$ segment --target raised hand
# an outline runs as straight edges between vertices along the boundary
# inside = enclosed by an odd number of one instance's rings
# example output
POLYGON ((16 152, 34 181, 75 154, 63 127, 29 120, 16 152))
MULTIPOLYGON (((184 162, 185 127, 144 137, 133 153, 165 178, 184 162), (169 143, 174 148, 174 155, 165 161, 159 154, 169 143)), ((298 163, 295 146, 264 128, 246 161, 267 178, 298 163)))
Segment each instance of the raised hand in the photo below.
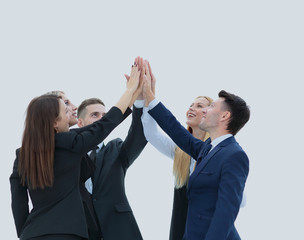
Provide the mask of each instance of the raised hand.
MULTIPOLYGON (((144 99, 142 91, 143 81, 143 77, 144 73, 143 68, 144 62, 143 58, 142 58, 138 56, 135 60, 134 63, 135 64, 138 66, 138 70, 140 71, 139 82, 139 86, 134 94, 133 98, 136 97, 134 100, 135 102, 136 98, 138 100, 142 100, 144 99)), ((127 81, 130 79, 130 76, 126 74, 124 74, 127 81)))
POLYGON ((146 101, 145 102, 145 106, 148 106, 151 101, 155 98, 155 83, 153 84, 154 86, 154 91, 153 93, 152 87, 152 83, 153 73, 151 76, 150 68, 151 70, 151 66, 149 69, 149 65, 148 61, 145 61, 144 64, 144 78, 143 91, 143 95, 146 101))
POLYGON ((156 80, 154 74, 152 73, 152 69, 149 62, 146 60, 144 61, 146 61, 148 65, 149 71, 151 78, 151 89, 154 95, 155 95, 155 90, 156 80))
POLYGON ((132 93, 133 94, 137 89, 139 85, 139 80, 140 72, 136 63, 134 64, 136 65, 132 65, 131 72, 129 79, 127 79, 127 90, 131 91, 132 93))

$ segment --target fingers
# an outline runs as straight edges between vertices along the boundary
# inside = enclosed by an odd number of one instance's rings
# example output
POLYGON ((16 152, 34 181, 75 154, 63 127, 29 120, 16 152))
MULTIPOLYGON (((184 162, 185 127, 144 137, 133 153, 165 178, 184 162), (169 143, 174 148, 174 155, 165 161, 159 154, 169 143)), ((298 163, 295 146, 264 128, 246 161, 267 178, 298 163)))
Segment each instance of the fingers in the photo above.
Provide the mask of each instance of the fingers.
POLYGON ((151 77, 152 80, 153 72, 152 74, 152 69, 149 62, 147 60, 148 64, 149 70, 151 77))
POLYGON ((130 77, 129 75, 125 74, 124 75, 127 81, 129 81, 130 77))
POLYGON ((134 65, 137 65, 140 71, 141 70, 143 69, 144 62, 143 58, 138 56, 138 57, 135 58, 134 65))
POLYGON ((143 89, 142 90, 144 99, 145 97, 146 99, 147 91, 147 79, 146 78, 144 79, 142 85, 143 83, 143 89))
POLYGON ((138 65, 136 64, 134 65, 132 65, 131 71, 131 75, 129 76, 133 77, 131 76, 138 77, 139 77, 140 72, 138 68, 138 65))
POLYGON ((144 63, 145 71, 145 75, 146 73, 147 77, 151 79, 151 77, 148 64, 149 64, 147 60, 145 60, 144 63))
POLYGON ((152 74, 151 85, 151 89, 154 95, 155 95, 155 90, 156 80, 154 76, 154 74, 152 74))

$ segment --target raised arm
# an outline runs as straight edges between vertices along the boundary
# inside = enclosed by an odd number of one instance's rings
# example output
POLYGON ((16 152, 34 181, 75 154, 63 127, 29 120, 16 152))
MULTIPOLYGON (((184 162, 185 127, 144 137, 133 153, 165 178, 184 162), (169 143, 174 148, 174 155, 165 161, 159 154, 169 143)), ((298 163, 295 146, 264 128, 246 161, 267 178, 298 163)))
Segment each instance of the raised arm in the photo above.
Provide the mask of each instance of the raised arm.
POLYGON ((129 80, 127 80, 127 86, 125 91, 118 101, 115 106, 118 108, 124 113, 128 107, 129 106, 133 104, 132 101, 135 101, 136 97, 137 98, 136 94, 139 94, 140 90, 136 91, 138 89, 139 85, 139 81, 140 71, 138 68, 137 64, 136 64, 132 66, 131 73, 129 80))
POLYGON ((101 119, 97 121, 92 124, 84 131, 73 131, 56 134, 56 147, 63 148, 82 154, 86 153, 105 139, 111 132, 123 119, 123 115, 128 107, 138 87, 139 83, 139 76, 140 72, 138 69, 137 65, 132 66, 130 78, 127 83, 126 91, 122 95, 116 105, 110 109, 106 115, 101 119), (62 135, 66 135, 63 138, 62 135))
POLYGON ((143 126, 144 134, 148 142, 152 144, 158 151, 170 158, 173 159, 175 154, 176 145, 169 137, 164 134, 160 132, 160 130, 157 125, 156 121, 152 118, 148 112, 148 108, 145 107, 143 110, 143 114, 141 118, 141 119, 143 126))
POLYGON ((144 135, 143 130, 142 124, 141 122, 142 108, 137 108, 134 104, 133 108, 132 119, 131 125, 129 129, 128 134, 122 145, 121 152, 121 158, 120 158, 123 162, 124 167, 127 168, 132 164, 142 151, 146 145, 147 141, 144 135))
MULTIPOLYGON (((143 91, 146 102, 146 106, 149 105, 149 108, 153 108, 147 112, 155 119, 158 124, 175 143, 177 145, 185 152, 195 159, 197 159, 198 155, 200 151, 204 146, 204 142, 194 137, 180 124, 169 110, 165 108, 165 106, 158 102, 155 98, 155 88, 153 87, 153 83, 152 79, 146 78, 144 81, 143 91)), ((148 71, 150 70, 148 67, 148 71)))

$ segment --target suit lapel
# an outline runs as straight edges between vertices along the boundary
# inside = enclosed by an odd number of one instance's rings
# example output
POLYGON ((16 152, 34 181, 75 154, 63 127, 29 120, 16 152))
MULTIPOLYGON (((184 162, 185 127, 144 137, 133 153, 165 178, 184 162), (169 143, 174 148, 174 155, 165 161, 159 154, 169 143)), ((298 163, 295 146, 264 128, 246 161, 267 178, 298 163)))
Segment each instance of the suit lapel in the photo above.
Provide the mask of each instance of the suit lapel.
POLYGON ((212 149, 200 163, 198 166, 196 166, 195 170, 191 175, 189 179, 188 188, 188 192, 193 182, 196 177, 203 169, 207 164, 209 161, 214 155, 217 152, 221 149, 219 146, 217 146, 213 149, 212 149))
MULTIPOLYGON (((189 178, 188 187, 188 192, 191 187, 193 183, 193 182, 197 176, 206 166, 209 161, 212 161, 213 156, 224 147, 229 144, 236 141, 234 137, 230 137, 226 139, 218 144, 215 148, 210 151, 195 169, 195 170, 191 175, 189 178)), ((203 151, 203 149, 200 154, 201 155, 203 151)))

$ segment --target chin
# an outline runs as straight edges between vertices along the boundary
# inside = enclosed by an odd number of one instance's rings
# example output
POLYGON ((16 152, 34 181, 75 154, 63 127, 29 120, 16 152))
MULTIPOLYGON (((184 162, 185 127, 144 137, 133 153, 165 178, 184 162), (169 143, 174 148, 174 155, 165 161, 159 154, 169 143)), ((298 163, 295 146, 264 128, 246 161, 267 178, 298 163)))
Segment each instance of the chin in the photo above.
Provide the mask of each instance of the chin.
POLYGON ((79 122, 77 120, 73 120, 72 122, 71 120, 71 126, 73 126, 77 124, 79 122))
POLYGON ((186 123, 188 126, 193 127, 194 125, 197 126, 197 123, 196 125, 194 120, 187 120, 186 123))

